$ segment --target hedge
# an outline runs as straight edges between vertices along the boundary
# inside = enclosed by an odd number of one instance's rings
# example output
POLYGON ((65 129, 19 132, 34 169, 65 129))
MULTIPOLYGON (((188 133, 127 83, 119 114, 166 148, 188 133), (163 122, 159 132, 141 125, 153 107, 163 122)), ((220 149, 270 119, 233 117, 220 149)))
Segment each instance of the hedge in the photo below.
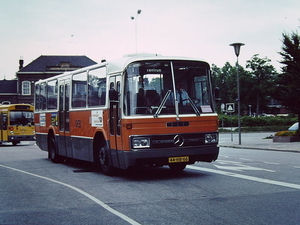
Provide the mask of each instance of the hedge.
MULTIPOLYGON (((288 127, 292 125, 297 122, 297 117, 283 117, 279 116, 265 117, 256 117, 245 116, 241 117, 241 127, 249 127, 270 126, 286 126, 288 127)), ((238 125, 238 116, 236 115, 231 116, 227 115, 219 115, 219 127, 222 127, 222 125, 225 127, 237 127, 238 125)))

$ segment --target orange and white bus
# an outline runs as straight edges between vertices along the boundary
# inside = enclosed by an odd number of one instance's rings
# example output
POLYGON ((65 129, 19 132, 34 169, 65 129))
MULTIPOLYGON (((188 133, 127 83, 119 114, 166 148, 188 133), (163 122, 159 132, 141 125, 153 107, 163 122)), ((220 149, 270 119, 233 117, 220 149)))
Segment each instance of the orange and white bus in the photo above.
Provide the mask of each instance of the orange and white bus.
POLYGON ((34 115, 34 107, 29 104, 4 104, 0 106, 0 143, 7 142, 12 142, 13 145, 16 145, 22 141, 35 141, 34 115))
POLYGON ((218 119, 215 108, 209 64, 201 60, 178 57, 166 57, 154 55, 128 55, 118 60, 112 61, 104 61, 98 64, 35 82, 35 114, 36 136, 37 145, 43 150, 48 151, 49 157, 54 162, 59 162, 65 157, 94 162, 101 168, 105 174, 111 174, 115 168, 126 169, 133 166, 142 165, 160 166, 167 165, 175 171, 181 171, 188 165, 200 161, 211 162, 217 159, 219 151, 218 144, 218 119))

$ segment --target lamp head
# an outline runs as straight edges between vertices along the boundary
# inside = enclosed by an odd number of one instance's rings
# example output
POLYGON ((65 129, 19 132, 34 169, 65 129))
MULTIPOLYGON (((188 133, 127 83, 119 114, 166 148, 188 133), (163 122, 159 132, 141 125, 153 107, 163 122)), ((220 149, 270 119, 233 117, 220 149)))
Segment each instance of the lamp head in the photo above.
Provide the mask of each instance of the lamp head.
POLYGON ((234 50, 237 57, 239 56, 240 52, 240 47, 246 44, 242 43, 233 43, 229 45, 234 47, 234 50))

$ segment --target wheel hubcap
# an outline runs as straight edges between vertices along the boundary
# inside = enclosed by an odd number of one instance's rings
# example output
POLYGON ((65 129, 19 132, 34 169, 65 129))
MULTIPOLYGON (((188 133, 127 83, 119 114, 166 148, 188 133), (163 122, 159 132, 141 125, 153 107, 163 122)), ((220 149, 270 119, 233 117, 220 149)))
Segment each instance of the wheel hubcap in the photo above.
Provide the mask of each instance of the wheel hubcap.
POLYGON ((106 156, 104 148, 101 148, 99 152, 99 156, 100 162, 103 166, 104 165, 106 160, 106 156))

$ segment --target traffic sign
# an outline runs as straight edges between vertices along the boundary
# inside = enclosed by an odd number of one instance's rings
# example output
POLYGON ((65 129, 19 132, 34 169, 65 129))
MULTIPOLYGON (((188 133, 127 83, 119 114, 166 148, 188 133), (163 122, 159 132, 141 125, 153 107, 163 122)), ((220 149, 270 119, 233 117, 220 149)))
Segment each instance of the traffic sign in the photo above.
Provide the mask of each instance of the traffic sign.
POLYGON ((221 111, 224 112, 225 110, 225 104, 223 102, 221 105, 221 111))
POLYGON ((235 104, 233 103, 226 103, 226 111, 227 113, 231 113, 235 112, 235 104))

